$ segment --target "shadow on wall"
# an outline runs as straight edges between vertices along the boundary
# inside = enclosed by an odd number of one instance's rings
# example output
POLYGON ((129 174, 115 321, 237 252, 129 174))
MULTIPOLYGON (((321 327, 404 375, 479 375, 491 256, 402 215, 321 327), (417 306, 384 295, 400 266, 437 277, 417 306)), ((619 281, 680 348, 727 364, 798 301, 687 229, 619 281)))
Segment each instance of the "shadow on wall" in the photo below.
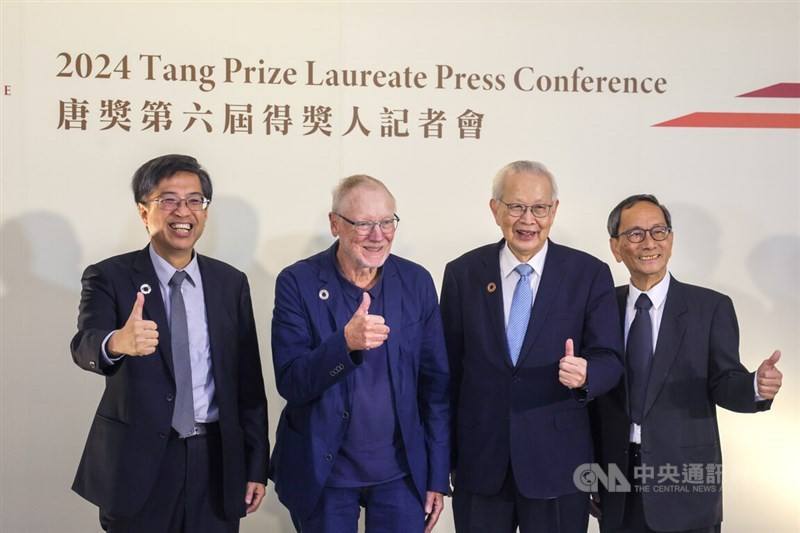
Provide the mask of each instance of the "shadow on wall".
MULTIPOLYGON (((275 277, 263 267, 258 245, 259 214, 251 204, 239 198, 227 196, 216 196, 211 204, 208 223, 203 237, 198 246, 203 253, 226 262, 247 274, 250 285, 254 312, 258 332, 262 369, 268 400, 268 412, 270 428, 270 443, 274 446, 274 434, 280 413, 284 403, 277 394, 272 363, 270 344, 272 307, 274 299, 275 277)), ((271 531, 289 532, 294 530, 288 513, 278 500, 270 483, 264 502, 258 512, 242 520, 241 533, 271 531)), ((265 254, 271 253, 271 249, 265 249, 265 254)))
MULTIPOLYGON (((724 293, 732 299, 739 319, 740 326, 749 331, 752 324, 764 314, 763 304, 757 296, 743 288, 740 284, 724 284, 719 281, 720 275, 717 268, 722 268, 728 276, 739 269, 739 265, 720 265, 720 259, 723 255, 723 231, 711 211, 694 204, 676 203, 667 205, 672 215, 674 232, 673 258, 670 263, 670 271, 682 282, 699 285, 724 293)), ((743 354, 742 359, 747 367, 757 363, 770 354, 743 354)))
POLYGON ((3 475, 2 496, 4 512, 0 524, 2 531, 87 531, 87 524, 96 524, 96 509, 78 504, 80 498, 69 490, 93 413, 103 385, 102 380, 77 369, 72 362, 68 344, 75 331, 80 288, 80 246, 69 221, 58 214, 43 211, 29 213, 7 220, 0 228, 1 263, 0 270, 4 292, 0 305, 2 366, 0 394, 3 475), (47 512, 42 512, 43 487, 47 487, 47 512))
POLYGON ((787 234, 772 236, 759 242, 748 255, 746 264, 753 282, 767 300, 767 307, 761 315, 758 327, 766 339, 775 343, 776 348, 780 347, 786 355, 792 354, 794 356, 782 359, 782 365, 794 365, 797 360, 795 356, 800 350, 800 287, 800 236, 787 234))

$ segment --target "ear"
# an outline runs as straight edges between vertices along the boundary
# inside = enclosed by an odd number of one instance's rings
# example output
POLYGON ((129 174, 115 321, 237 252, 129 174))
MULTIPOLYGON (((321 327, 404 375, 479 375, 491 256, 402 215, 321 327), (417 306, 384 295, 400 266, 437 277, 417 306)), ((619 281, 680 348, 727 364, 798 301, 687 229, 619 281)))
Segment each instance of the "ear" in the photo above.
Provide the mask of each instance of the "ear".
POLYGON ((610 238, 609 241, 610 249, 616 261, 619 263, 622 261, 622 257, 619 251, 620 242, 620 238, 610 238))
MULTIPOLYGON (((147 225, 148 209, 146 205, 142 203, 137 203, 137 207, 139 214, 140 218, 144 224, 146 229, 147 229, 147 225)), ((148 231, 149 233, 149 228, 148 231)))
POLYGON ((495 199, 491 199, 489 203, 490 210, 491 210, 497 224, 500 225, 501 220, 501 216, 499 212, 501 206, 500 202, 495 199))
POLYGON ((338 218, 333 212, 329 212, 328 217, 329 218, 330 230, 333 237, 338 237, 339 229, 338 231, 337 222, 338 218))
POLYGON ((556 199, 553 204, 552 208, 551 209, 551 215, 550 213, 551 218, 554 218, 557 212, 557 211, 559 204, 559 200, 556 199))

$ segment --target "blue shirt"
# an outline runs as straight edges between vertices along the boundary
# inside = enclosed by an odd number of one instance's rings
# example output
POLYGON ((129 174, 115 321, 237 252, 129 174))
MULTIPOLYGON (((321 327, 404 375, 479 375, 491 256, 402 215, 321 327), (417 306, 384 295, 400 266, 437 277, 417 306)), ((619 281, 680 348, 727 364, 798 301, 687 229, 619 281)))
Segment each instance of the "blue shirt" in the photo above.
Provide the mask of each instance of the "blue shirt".
MULTIPOLYGON (((353 358, 362 362, 347 378, 352 401, 348 426, 327 484, 333 487, 357 487, 379 484, 404 477, 407 472, 399 427, 395 410, 388 363, 388 351, 385 343, 377 348, 360 352, 353 352, 353 358)), ((347 280, 337 271, 343 295, 337 314, 343 314, 348 321, 362 301, 364 291, 347 280)), ((383 276, 379 273, 378 280, 369 292, 371 299, 369 314, 382 316, 384 307, 383 276)))

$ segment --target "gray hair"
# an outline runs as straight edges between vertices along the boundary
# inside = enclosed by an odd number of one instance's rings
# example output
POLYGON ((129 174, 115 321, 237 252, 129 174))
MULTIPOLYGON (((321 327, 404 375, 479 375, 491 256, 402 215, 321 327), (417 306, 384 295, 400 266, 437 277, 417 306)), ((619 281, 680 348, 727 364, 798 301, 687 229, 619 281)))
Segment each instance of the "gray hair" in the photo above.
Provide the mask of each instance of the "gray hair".
POLYGON ((391 199, 393 204, 396 204, 396 200, 383 182, 370 176, 363 174, 357 174, 342 179, 332 192, 332 205, 331 210, 335 213, 339 213, 346 198, 353 190, 362 187, 384 190, 391 199))
POLYGON ((672 226, 670 213, 666 206, 662 205, 654 195, 648 194, 635 194, 623 200, 612 209, 607 221, 607 230, 611 238, 618 238, 622 211, 631 207, 637 203, 642 202, 649 202, 660 208, 665 218, 666 225, 671 228, 672 226))
POLYGON ((552 193, 552 199, 556 200, 558 196, 558 187, 554 177, 550 171, 541 163, 535 161, 523 160, 519 160, 506 165, 498 171, 493 180, 492 193, 492 197, 496 200, 501 200, 504 188, 506 178, 511 175, 521 173, 536 175, 546 177, 550 182, 552 193))

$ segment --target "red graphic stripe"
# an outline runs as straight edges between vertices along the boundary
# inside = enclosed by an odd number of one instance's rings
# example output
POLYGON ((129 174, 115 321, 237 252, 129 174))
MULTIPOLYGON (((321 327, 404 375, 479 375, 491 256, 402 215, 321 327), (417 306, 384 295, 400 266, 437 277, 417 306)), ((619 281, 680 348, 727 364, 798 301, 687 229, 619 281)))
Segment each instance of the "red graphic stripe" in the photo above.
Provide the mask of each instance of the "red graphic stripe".
POLYGON ((657 127, 699 127, 722 128, 781 128, 800 129, 800 114, 792 113, 731 113, 697 112, 653 125, 657 127))
POLYGON ((776 84, 739 95, 737 97, 749 97, 772 98, 800 98, 800 83, 790 83, 786 82, 776 84))

